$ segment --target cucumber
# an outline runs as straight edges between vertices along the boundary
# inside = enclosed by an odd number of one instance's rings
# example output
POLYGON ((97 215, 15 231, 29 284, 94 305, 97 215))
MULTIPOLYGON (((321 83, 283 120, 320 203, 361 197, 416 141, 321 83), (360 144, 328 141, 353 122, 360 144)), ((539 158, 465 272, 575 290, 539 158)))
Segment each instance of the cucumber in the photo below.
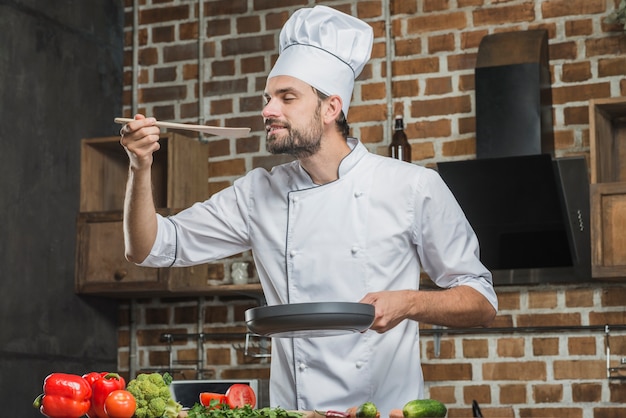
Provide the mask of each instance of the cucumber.
POLYGON ((412 400, 405 404, 402 411, 405 418, 436 418, 445 417, 447 413, 447 409, 443 403, 433 399, 421 399, 419 400, 412 400))

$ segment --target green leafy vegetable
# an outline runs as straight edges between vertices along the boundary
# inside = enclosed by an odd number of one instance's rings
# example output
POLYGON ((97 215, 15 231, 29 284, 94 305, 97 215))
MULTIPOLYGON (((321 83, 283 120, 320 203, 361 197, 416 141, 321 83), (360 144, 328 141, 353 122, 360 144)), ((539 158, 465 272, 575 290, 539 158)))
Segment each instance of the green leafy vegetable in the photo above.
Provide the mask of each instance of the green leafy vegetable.
POLYGON ((208 408, 198 403, 196 403, 188 412, 188 418, 302 418, 303 414, 298 412, 288 411, 281 408, 276 408, 264 407, 266 408, 253 409, 249 404, 242 407, 232 409, 225 405, 220 405, 220 408, 208 408))

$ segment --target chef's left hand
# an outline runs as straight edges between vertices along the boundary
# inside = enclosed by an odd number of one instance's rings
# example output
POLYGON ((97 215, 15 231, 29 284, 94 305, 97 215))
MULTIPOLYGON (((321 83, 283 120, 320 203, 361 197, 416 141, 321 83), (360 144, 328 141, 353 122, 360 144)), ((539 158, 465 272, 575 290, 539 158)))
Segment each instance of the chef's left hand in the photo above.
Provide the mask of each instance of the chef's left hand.
POLYGON ((407 290, 399 290, 397 291, 384 291, 369 293, 364 296, 359 303, 373 304, 375 308, 375 316, 374 321, 370 328, 379 333, 383 333, 393 328, 403 320, 408 318, 411 301, 407 290))

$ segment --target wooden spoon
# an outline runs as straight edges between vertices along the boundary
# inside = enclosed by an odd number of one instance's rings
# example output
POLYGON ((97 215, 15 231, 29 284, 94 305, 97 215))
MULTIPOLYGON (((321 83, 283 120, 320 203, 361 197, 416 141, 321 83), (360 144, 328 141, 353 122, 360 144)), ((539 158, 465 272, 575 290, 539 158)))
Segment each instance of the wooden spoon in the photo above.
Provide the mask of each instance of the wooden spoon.
MULTIPOLYGON (((183 130, 187 130, 225 137, 232 138, 239 138, 247 136, 250 132, 250 128, 240 128, 222 127, 203 125, 198 125, 178 123, 158 121, 154 125, 163 128, 167 128, 183 130)), ((120 124, 125 124, 133 121, 134 119, 118 117, 114 119, 115 123, 120 124)))

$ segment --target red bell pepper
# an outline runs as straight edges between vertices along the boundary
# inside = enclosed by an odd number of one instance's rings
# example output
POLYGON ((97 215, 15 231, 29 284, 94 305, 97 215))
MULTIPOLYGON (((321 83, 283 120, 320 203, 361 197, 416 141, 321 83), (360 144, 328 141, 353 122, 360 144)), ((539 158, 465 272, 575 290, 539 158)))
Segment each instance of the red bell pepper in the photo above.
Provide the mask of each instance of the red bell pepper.
MULTIPOLYGON (((82 376, 90 385, 92 389, 92 397, 93 395, 93 384, 104 376, 108 374, 108 372, 90 372, 82 376)), ((86 415, 90 418, 98 418, 95 408, 93 401, 86 415)))
POLYGON ((92 386, 92 409, 95 413, 97 418, 108 418, 108 415, 105 411, 105 401, 110 393, 116 390, 121 390, 125 389, 125 381, 118 373, 106 373, 99 379, 95 380, 92 386))
POLYGON ((52 373, 45 378, 43 386, 43 393, 34 401, 33 406, 40 409, 40 412, 44 415, 51 418, 78 418, 84 416, 90 407, 92 391, 90 384, 82 377, 78 375, 61 373, 52 373))

